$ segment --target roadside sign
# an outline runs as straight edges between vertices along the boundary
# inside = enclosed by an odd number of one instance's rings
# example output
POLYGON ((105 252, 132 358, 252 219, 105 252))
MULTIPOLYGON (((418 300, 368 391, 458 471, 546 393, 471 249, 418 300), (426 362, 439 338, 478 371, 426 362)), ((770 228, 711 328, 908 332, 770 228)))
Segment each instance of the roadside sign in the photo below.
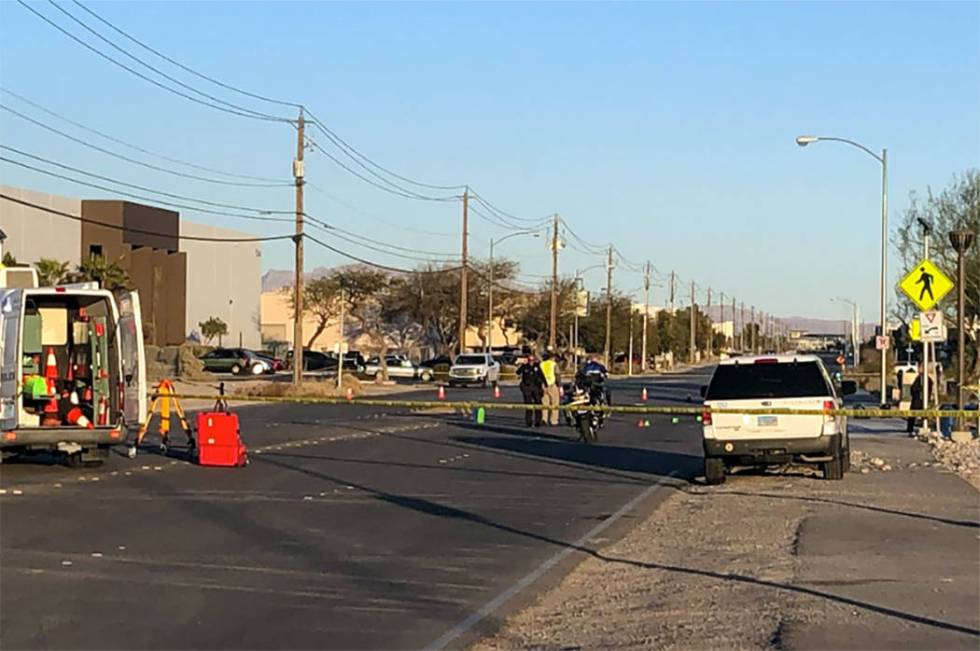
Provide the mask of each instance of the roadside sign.
POLYGON ((911 341, 921 341, 921 335, 920 318, 913 318, 909 324, 909 333, 911 341))
POLYGON ((578 317, 582 318, 589 316, 589 292, 586 290, 579 290, 576 294, 576 305, 575 309, 578 317))
POLYGON ((945 333, 943 313, 937 310, 920 313, 918 321, 920 325, 921 341, 926 342, 940 342, 945 340, 945 333))
POLYGON ((877 335, 875 339, 876 343, 876 350, 888 350, 890 347, 890 337, 882 335, 877 335))
POLYGON ((920 263, 914 266, 898 284, 901 289, 920 310, 925 311, 931 310, 954 286, 953 281, 946 276, 939 268, 927 259, 923 259, 920 263))

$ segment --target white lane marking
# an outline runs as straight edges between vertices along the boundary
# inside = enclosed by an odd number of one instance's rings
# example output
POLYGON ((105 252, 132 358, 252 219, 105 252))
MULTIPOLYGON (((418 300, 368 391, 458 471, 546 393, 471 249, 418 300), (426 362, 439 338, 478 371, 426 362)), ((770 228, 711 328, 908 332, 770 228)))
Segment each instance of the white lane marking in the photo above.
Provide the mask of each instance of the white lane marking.
POLYGON ((675 476, 677 471, 672 471, 667 475, 662 477, 655 483, 634 497, 613 514, 594 527, 581 537, 546 560, 533 570, 462 621, 433 642, 425 647, 426 651, 443 649, 505 603, 528 587, 561 561, 593 539, 659 489, 665 481, 675 476))

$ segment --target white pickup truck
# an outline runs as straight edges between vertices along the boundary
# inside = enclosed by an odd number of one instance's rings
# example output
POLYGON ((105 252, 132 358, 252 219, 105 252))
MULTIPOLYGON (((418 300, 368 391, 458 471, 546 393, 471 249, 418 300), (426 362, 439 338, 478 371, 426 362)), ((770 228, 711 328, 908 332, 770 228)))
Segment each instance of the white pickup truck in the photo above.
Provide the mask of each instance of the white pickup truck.
POLYGON ((500 365, 490 354, 482 353, 465 353, 457 356, 450 368, 448 382, 450 386, 480 384, 485 387, 498 384, 500 374, 500 365))
MULTIPOLYGON (((720 361, 707 387, 701 387, 705 410, 702 417, 705 476, 708 484, 723 483, 727 469, 737 466, 771 465, 798 462, 819 464, 826 479, 839 480, 849 467, 849 442, 846 417, 828 414, 766 414, 765 409, 830 410, 840 408, 842 404, 834 385, 821 360, 814 355, 781 355, 777 356, 741 357, 720 361), (711 409, 727 410, 725 414, 712 412, 711 409), (742 408, 751 413, 739 413, 742 408)), ((842 393, 852 393, 856 387, 851 382, 842 384, 842 393)))

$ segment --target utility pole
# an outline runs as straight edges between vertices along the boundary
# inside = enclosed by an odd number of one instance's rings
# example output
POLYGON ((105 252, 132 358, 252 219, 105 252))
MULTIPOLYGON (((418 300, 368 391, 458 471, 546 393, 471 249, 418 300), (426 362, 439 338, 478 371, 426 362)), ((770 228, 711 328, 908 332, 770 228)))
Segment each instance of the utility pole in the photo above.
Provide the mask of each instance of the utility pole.
POLYGON ((613 261, 613 249, 611 244, 608 249, 607 270, 606 303, 606 324, 604 348, 604 357, 606 365, 612 368, 611 357, 611 332, 612 310, 612 297, 611 293, 612 283, 613 261))
MULTIPOLYGON (((965 297, 966 267, 965 256, 967 249, 971 246, 974 236, 972 232, 965 229, 949 232, 949 239, 957 253, 957 274, 958 278, 957 299, 957 409, 962 412, 965 407, 965 393, 964 389, 965 381, 965 297)), ((961 432, 968 432, 965 419, 961 414, 957 419, 957 435, 961 432)))
POLYGON ((463 201, 462 224, 461 265, 460 294, 459 333, 458 353, 461 354, 465 351, 465 338, 467 327, 467 301, 468 289, 467 285, 468 263, 468 185, 464 190, 463 201))
POLYGON ((673 316, 675 309, 675 272, 671 271, 670 281, 669 298, 669 302, 670 312, 673 316))
POLYGON ((549 347, 553 351, 555 351, 556 345, 557 323, 558 297, 558 262, 559 240, 558 230, 559 228, 559 215, 556 213, 553 217, 553 230, 551 246, 552 252, 552 274, 551 285, 550 308, 549 347))
MULTIPOLYGON (((707 355, 709 359, 713 356, 713 329, 709 328, 707 340, 707 355)), ((707 290, 706 314, 711 321, 710 311, 711 307, 712 291, 710 287, 707 290)))
POLYGON ((757 334, 755 314, 755 310, 754 306, 749 306, 751 307, 750 314, 750 344, 752 355, 757 354, 756 352, 757 334))
POLYGON ((293 172, 295 184, 295 260, 294 297, 293 362, 293 384, 298 386, 301 382, 303 369, 303 317, 304 309, 303 305, 304 291, 304 175, 303 162, 305 146, 305 117, 301 106, 297 124, 297 152, 293 164, 293 172))
POLYGON ((691 285, 690 323, 690 333, 689 360, 691 364, 694 364, 696 360, 696 326, 695 321, 696 307, 695 284, 692 280, 691 285))
POLYGON ((746 341, 745 330, 746 326, 745 313, 745 306, 744 301, 742 301, 740 307, 741 316, 740 321, 741 325, 740 332, 740 350, 744 353, 746 346, 746 341))
POLYGON ((643 320, 642 342, 641 346, 642 350, 641 355, 641 373, 645 373, 647 369, 647 337, 649 309, 650 273, 651 264, 648 260, 645 268, 644 279, 645 301, 643 320))
POLYGON ((731 304, 732 310, 732 320, 733 322, 731 346, 734 350, 736 343, 736 338, 735 340, 736 332, 736 299, 733 295, 731 304))
POLYGON ((342 287, 340 295, 339 328, 338 363, 337 379, 336 383, 337 389, 342 389, 343 363, 345 356, 346 341, 345 334, 345 314, 346 292, 342 287))
POLYGON ((725 293, 721 291, 719 304, 720 308, 720 314, 719 321, 721 325, 721 331, 723 335, 723 346, 727 345, 727 335, 725 335, 725 321, 724 317, 725 305, 725 293))

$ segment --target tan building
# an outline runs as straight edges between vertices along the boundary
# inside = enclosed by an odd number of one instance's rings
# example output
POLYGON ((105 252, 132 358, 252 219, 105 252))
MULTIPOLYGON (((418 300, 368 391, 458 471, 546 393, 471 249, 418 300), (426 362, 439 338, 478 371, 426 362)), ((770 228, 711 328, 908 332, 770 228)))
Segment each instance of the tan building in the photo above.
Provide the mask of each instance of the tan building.
MULTIPOLYGON (((291 288, 285 288, 277 291, 262 292, 260 298, 260 325, 262 341, 266 347, 280 343, 292 348, 294 322, 293 313, 290 298, 291 288)), ((302 338, 304 346, 316 350, 332 350, 340 340, 339 331, 339 324, 335 321, 328 323, 327 328, 310 344, 309 340, 316 331, 318 321, 310 315, 305 316, 302 326, 302 338)))

